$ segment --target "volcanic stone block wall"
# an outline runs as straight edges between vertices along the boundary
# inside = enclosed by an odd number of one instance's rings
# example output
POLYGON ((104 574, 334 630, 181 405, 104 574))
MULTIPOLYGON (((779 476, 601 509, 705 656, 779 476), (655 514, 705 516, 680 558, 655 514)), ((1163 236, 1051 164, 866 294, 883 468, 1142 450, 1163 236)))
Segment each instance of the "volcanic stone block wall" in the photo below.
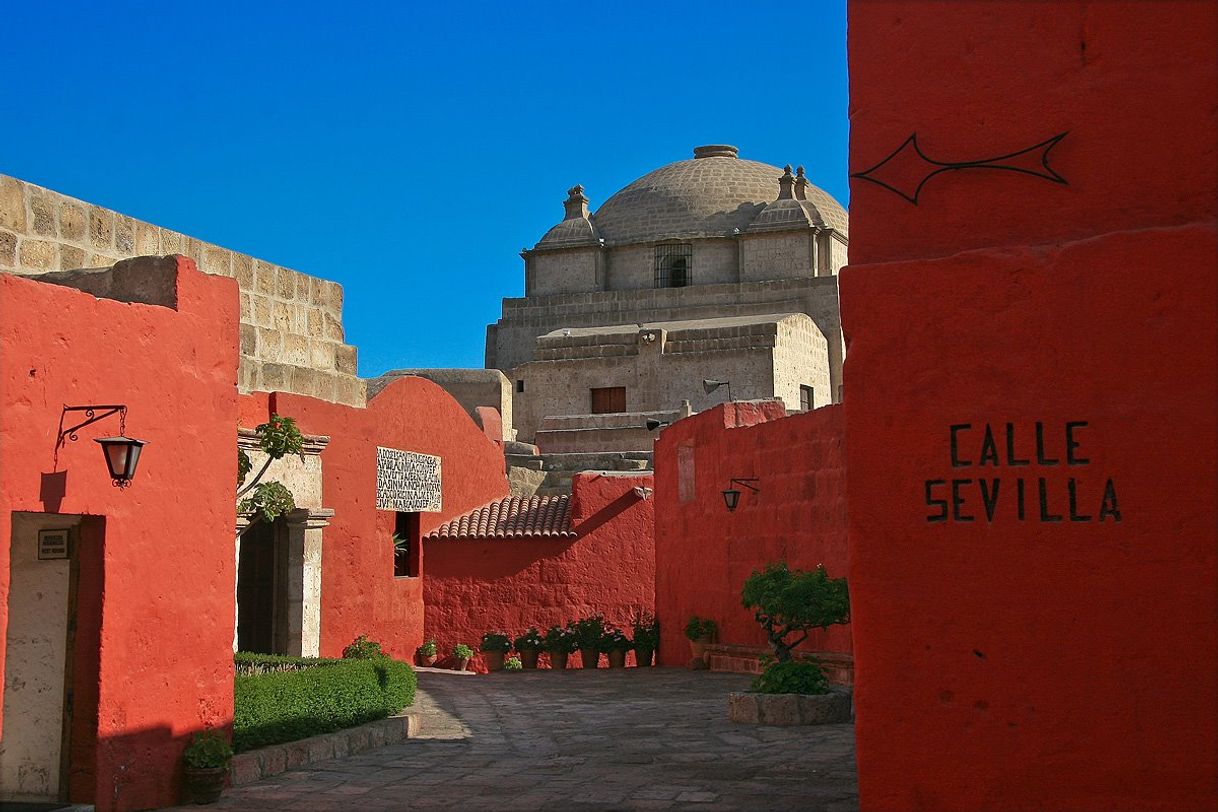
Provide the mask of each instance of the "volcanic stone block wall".
POLYGON ((1210 810, 1218 807, 1218 522, 1218 278, 1218 80, 1214 48, 1218 6, 1212 3, 849 2, 852 263, 840 273, 842 320, 851 349, 844 382, 851 611, 856 670, 855 735, 861 810, 1016 810, 1210 810))
POLYGON ((343 342, 342 286, 245 255, 93 205, 14 178, 0 175, 0 273, 36 274, 60 270, 112 266, 116 261, 137 256, 178 254, 193 258, 204 273, 236 278, 240 287, 241 329, 239 383, 241 391, 286 391, 351 405, 365 404, 364 384, 356 375, 356 348, 343 342))

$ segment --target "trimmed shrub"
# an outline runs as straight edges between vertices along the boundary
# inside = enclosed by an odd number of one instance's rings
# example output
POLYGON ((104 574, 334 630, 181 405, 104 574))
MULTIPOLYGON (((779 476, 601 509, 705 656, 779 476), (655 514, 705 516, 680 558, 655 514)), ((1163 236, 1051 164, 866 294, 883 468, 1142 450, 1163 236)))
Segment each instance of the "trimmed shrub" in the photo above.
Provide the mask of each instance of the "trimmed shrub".
POLYGON ((753 681, 752 690, 765 694, 794 694, 817 695, 829 692, 829 684, 823 671, 815 661, 799 661, 798 660, 770 661, 762 673, 753 681))
POLYGON ((298 671, 314 667, 325 666, 341 663, 343 660, 333 659, 261 654, 245 652, 238 652, 233 655, 237 676, 251 676, 268 673, 298 671))
MULTIPOLYGON (((357 659, 318 661, 311 667, 236 677, 233 744, 237 752, 331 732, 389 716, 413 703, 417 676, 408 664, 382 657, 377 659, 357 659)), ((298 661, 303 658, 275 658, 298 661)))

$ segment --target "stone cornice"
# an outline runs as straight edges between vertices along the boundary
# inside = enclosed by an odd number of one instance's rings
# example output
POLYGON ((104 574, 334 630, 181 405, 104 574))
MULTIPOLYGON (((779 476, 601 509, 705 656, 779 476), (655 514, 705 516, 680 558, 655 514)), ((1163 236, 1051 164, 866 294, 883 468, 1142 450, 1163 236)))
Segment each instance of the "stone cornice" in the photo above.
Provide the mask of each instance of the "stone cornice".
MULTIPOLYGON (((303 452, 307 455, 319 455, 329 443, 331 438, 325 435, 312 435, 304 434, 303 439, 303 452)), ((261 451, 257 433, 254 429, 238 427, 238 448, 245 450, 261 451)))

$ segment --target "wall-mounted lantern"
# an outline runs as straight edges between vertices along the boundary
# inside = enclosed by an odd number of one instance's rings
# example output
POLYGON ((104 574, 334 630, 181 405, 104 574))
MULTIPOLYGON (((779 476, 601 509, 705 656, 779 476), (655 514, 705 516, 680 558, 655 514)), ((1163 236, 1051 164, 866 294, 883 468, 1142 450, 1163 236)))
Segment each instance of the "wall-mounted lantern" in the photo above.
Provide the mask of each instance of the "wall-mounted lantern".
POLYGON ((59 448, 65 443, 65 438, 74 441, 78 440, 77 430, 115 414, 120 416, 119 436, 95 439, 101 446, 112 482, 117 487, 124 488, 129 485, 135 474, 143 447, 147 441, 125 436, 125 421, 127 409, 126 405, 65 406, 61 415, 60 430, 56 446, 56 465, 59 448), (70 412, 83 412, 86 418, 83 422, 65 429, 62 428, 64 415, 70 412))
POLYGON ((731 395, 730 382, 711 379, 704 379, 703 384, 704 392, 709 395, 720 387, 726 387, 728 400, 730 402, 733 400, 731 395))
POLYGON ((113 484, 119 487, 126 487, 134 477, 142 449, 146 441, 127 437, 121 436, 95 439, 102 447, 113 484))
POLYGON ((733 487, 735 485, 740 485, 747 488, 755 493, 759 493, 761 489, 750 483, 758 482, 759 478, 732 478, 729 483, 729 488, 721 492, 723 496, 726 506, 729 512, 734 512, 739 502, 741 491, 733 487))

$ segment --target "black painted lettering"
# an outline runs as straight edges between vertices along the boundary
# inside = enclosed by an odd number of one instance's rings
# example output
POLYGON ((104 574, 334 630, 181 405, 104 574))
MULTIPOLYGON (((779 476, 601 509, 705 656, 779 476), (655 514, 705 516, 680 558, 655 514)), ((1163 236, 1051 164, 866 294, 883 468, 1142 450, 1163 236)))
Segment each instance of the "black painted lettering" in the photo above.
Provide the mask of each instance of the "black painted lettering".
POLYGON ((1074 437, 1074 430, 1088 426, 1087 421, 1072 421, 1066 423, 1066 460, 1068 465, 1085 465, 1090 463, 1089 459, 1074 455, 1074 451, 1078 448, 1080 444, 1074 437))
POLYGON ((1092 517, 1088 515, 1077 514, 1077 484, 1075 478, 1070 478, 1068 482, 1069 508, 1070 521, 1075 522, 1084 522, 1091 521, 1092 517))
POLYGON ((934 497, 933 490, 936 486, 946 486, 946 480, 927 480, 925 483, 925 493, 926 503, 928 507, 937 507, 941 511, 938 513, 932 513, 927 516, 927 521, 932 523, 937 522, 943 522, 947 520, 948 512, 948 504, 946 500, 934 497))
POLYGON ((1121 522, 1121 514, 1118 506, 1117 497, 1114 484, 1112 479, 1108 479, 1106 483, 1101 506, 1099 511, 1098 520, 1102 523, 1106 517, 1111 517, 1117 522, 1121 522))
POLYGON ((959 457, 957 433, 961 431, 967 430, 971 428, 971 424, 955 424, 949 426, 950 436, 950 443, 951 463, 954 468, 966 467, 972 464, 970 461, 960 459, 959 457))
POLYGON ((1008 466, 1025 466, 1030 464, 1030 460, 1026 459, 1020 459, 1015 456, 1015 427, 1013 423, 1006 423, 1007 457, 1006 461, 1008 466))
POLYGON ((1000 479, 985 480, 978 480, 981 492, 982 499, 985 509, 987 521, 992 523, 995 512, 999 490, 1000 483, 1000 479))
POLYGON ((961 510, 964 504, 964 498, 960 492, 960 488, 965 485, 971 484, 973 480, 969 479, 954 479, 951 483, 952 519, 959 522, 973 522, 975 517, 969 514, 962 513, 961 510))
POLYGON ((996 467, 1000 464, 998 451, 990 425, 987 424, 985 430, 980 456, 979 465, 983 466, 989 464, 996 467))
POLYGON ((1025 520, 1025 481, 1021 478, 1017 480, 1017 518, 1021 521, 1025 520))
MULTIPOLYGON (((1038 478, 1040 514, 1040 521, 1050 523, 1057 522, 1061 522, 1063 517, 1058 514, 1052 514, 1048 512, 1048 506, 1047 483, 1045 478, 1038 478)), ((1037 424, 1039 429, 1040 424, 1037 424)))
POLYGON ((1047 457, 1045 453, 1043 424, 1040 422, 1036 422, 1035 427, 1036 444, 1037 460, 1039 465, 1057 465, 1061 460, 1047 457))

